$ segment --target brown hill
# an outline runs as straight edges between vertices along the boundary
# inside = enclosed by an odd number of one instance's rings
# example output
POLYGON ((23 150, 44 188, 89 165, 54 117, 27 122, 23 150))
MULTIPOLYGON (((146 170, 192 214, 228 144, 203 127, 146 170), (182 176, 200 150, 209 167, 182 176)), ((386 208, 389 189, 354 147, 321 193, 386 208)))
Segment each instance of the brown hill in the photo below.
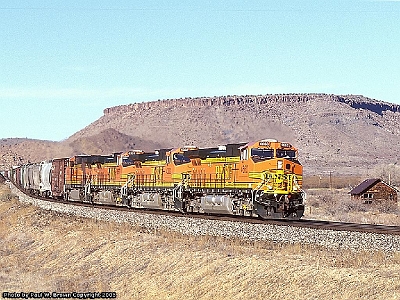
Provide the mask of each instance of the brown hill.
POLYGON ((68 144, 74 151, 74 153, 91 154, 100 154, 104 153, 104 154, 116 152, 121 152, 125 151, 129 149, 141 149, 146 151, 150 151, 161 148, 162 145, 156 142, 150 141, 145 140, 141 138, 136 138, 132 136, 122 133, 113 128, 107 128, 102 131, 93 135, 90 135, 77 138, 70 141, 64 142, 64 144, 68 144))
POLYGON ((320 174, 331 171, 343 174, 364 174, 381 165, 395 167, 398 163, 400 123, 400 106, 356 95, 298 94, 208 97, 161 100, 106 108, 102 117, 61 143, 54 143, 39 141, 29 141, 39 145, 23 151, 14 145, 0 152, 15 164, 21 156, 22 161, 83 153, 107 153, 137 148, 148 150, 163 147, 191 144, 202 146, 209 146, 231 142, 250 141, 263 138, 274 138, 291 142, 299 148, 302 161, 308 174, 320 174))
POLYGON ((9 168, 10 166, 23 164, 31 162, 36 162, 57 157, 68 157, 73 150, 66 144, 57 142, 29 139, 12 138, 8 139, 0 139, 0 170, 9 168))

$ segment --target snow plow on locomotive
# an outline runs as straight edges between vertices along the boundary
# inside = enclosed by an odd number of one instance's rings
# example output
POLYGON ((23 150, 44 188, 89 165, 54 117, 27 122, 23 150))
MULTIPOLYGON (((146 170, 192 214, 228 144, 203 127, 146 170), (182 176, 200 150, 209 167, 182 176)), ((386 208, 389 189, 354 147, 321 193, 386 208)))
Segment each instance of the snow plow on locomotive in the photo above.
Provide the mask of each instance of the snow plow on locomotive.
MULTIPOLYGON (((210 148, 199 148, 190 146, 173 149, 161 149, 152 153, 136 150, 108 155, 79 155, 71 158, 53 159, 51 168, 41 171, 40 163, 38 170, 42 177, 50 180, 50 185, 43 194, 54 198, 59 197, 69 200, 130 207, 179 211, 186 213, 224 214, 260 217, 267 219, 299 219, 303 216, 305 197, 302 188, 302 166, 298 160, 298 151, 290 144, 271 139, 266 139, 251 143, 231 144, 210 148)), ((14 182, 24 188, 27 182, 26 165, 12 169, 14 182)), ((36 193, 31 188, 30 193, 36 193)))

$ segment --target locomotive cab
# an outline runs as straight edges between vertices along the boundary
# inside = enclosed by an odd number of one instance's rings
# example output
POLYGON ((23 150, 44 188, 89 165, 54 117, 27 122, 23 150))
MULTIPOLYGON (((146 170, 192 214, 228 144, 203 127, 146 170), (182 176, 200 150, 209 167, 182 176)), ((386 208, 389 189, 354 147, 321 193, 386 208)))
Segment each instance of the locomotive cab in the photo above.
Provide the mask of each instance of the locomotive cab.
POLYGON ((14 181, 23 188, 49 194, 53 197, 63 197, 67 200, 105 204, 124 205, 134 208, 144 208, 180 211, 186 213, 225 214, 266 218, 300 218, 304 212, 304 194, 302 190, 302 166, 298 160, 298 150, 290 144, 272 139, 265 139, 250 143, 227 144, 208 148, 201 148, 190 146, 172 149, 162 149, 151 152, 136 150, 105 155, 77 155, 71 158, 53 159, 51 167, 51 191, 45 187, 49 185, 47 172, 37 177, 43 181, 36 187, 34 170, 50 170, 50 164, 23 165, 13 171, 14 181))
POLYGON ((248 173, 248 177, 253 180, 252 187, 253 193, 252 197, 259 216, 265 218, 293 218, 297 219, 301 217, 304 211, 304 194, 302 190, 302 167, 297 156, 297 149, 290 144, 285 142, 279 142, 273 139, 266 139, 251 144, 249 143, 241 148, 241 156, 242 170, 248 173))
POLYGON ((167 165, 170 164, 177 166, 183 165, 191 162, 191 158, 192 159, 199 157, 199 149, 195 146, 187 146, 180 148, 174 149, 168 152, 166 152, 166 161, 167 165))

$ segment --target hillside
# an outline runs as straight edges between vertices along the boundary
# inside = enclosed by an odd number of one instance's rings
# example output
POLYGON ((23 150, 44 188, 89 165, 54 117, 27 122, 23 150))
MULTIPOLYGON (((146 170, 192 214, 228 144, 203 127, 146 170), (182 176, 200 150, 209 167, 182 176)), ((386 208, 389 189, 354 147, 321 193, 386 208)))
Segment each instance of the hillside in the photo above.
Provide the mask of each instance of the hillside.
POLYGON ((249 141, 265 138, 274 138, 291 142, 299 148, 306 174, 325 174, 330 171, 341 174, 365 174, 370 173, 371 168, 382 170, 383 166, 389 166, 396 169, 398 162, 400 123, 400 106, 356 95, 300 94, 281 94, 275 95, 206 97, 162 100, 106 108, 102 117, 61 143, 52 143, 40 141, 25 141, 21 143, 36 143, 29 146, 8 146, 1 142, 2 165, 14 163, 21 157, 23 161, 84 153, 108 153, 136 148, 147 150, 163 147, 192 144, 200 146, 210 146, 223 143, 249 141))
POLYGON ((268 137, 289 141, 299 147, 302 161, 305 166, 305 172, 314 173, 332 171, 342 173, 357 174, 380 164, 397 164, 398 160, 397 154, 400 149, 398 135, 400 131, 400 106, 371 99, 362 96, 348 95, 343 96, 320 94, 289 94, 283 95, 236 96, 204 98, 192 98, 164 100, 113 107, 104 110, 104 116, 72 136, 67 140, 72 141, 90 136, 107 128, 113 128, 124 134, 151 141, 156 141, 166 147, 177 145, 193 144, 200 146, 207 146, 232 142, 250 141, 268 137))
POLYGON ((15 165, 17 165, 49 159, 56 157, 61 157, 68 156, 74 151, 68 145, 63 143, 50 141, 37 140, 24 138, 25 139, 16 138, 0 139, 0 170, 15 165))

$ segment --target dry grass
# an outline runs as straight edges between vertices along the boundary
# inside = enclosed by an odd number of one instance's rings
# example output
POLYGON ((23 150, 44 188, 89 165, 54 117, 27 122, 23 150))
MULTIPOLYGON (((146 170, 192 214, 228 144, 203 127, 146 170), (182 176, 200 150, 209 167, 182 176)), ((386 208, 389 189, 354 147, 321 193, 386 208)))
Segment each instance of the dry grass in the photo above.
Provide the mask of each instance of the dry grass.
POLYGON ((398 299, 400 292, 400 253, 357 253, 349 251, 332 251, 317 247, 296 244, 288 245, 260 242, 255 243, 207 236, 203 237, 184 236, 164 231, 151 231, 126 224, 110 223, 62 215, 23 205, 11 197, 3 187, 0 203, 0 291, 55 291, 59 292, 86 291, 116 291, 119 299, 326 299, 398 299))
POLYGON ((348 193, 349 189, 309 189, 307 192, 307 198, 305 215, 304 217, 308 219, 312 219, 361 223, 393 225, 400 225, 400 210, 398 204, 390 203, 368 204, 364 204, 359 201, 352 200, 348 193))
POLYGON ((363 223, 393 225, 400 225, 400 209, 397 203, 389 202, 383 202, 370 205, 362 203, 359 201, 352 200, 349 191, 365 179, 365 177, 355 176, 328 176, 306 176, 304 183, 304 187, 307 193, 307 200, 306 205, 305 218, 310 219, 363 223))

